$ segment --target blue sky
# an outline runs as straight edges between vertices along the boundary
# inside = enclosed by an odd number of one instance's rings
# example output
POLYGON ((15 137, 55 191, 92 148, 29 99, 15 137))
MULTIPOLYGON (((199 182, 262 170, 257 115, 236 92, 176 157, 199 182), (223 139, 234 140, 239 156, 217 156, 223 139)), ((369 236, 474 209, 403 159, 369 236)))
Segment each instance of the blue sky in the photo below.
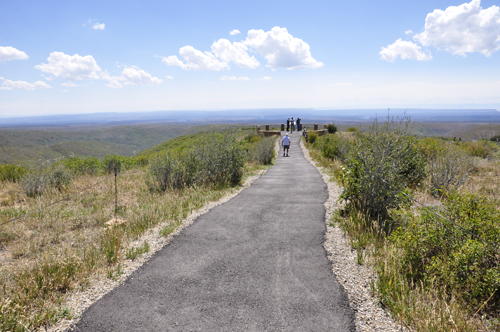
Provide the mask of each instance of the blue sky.
POLYGON ((308 1, 16 1, 0 2, 0 117, 29 115, 166 110, 202 110, 299 107, 332 108, 440 108, 457 107, 500 108, 500 14, 498 1, 308 1))

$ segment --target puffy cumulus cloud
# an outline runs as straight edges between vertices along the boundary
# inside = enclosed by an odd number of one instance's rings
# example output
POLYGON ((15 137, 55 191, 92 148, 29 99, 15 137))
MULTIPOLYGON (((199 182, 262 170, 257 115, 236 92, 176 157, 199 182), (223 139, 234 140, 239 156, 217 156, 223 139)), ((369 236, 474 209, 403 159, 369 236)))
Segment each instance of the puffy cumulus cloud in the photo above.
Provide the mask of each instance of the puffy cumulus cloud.
POLYGON ((145 71, 137 67, 133 66, 134 67, 128 67, 124 69, 120 77, 126 82, 123 83, 127 85, 146 84, 152 85, 155 84, 159 84, 163 82, 163 80, 153 76, 145 71))
POLYGON ((102 78, 107 81, 108 79, 109 83, 105 85, 112 88, 121 88, 125 85, 132 85, 145 84, 150 85, 159 84, 163 82, 163 80, 159 78, 155 77, 143 70, 135 66, 125 67, 122 72, 120 76, 111 76, 107 75, 102 78))
POLYGON ((253 69, 257 68, 261 64, 254 58, 256 57, 248 55, 248 47, 244 44, 240 42, 236 42, 232 43, 226 39, 220 39, 211 45, 212 52, 215 56, 221 60, 226 63, 233 62, 237 66, 241 68, 248 68, 253 69))
POLYGON ((35 68, 45 73, 53 75, 55 77, 60 77, 69 80, 86 80, 99 79, 103 74, 101 69, 91 55, 83 56, 76 54, 72 56, 66 54, 62 52, 52 52, 48 58, 48 63, 43 63, 40 65, 36 65, 35 68))
POLYGON ((406 35, 410 35, 413 34, 413 31, 411 30, 406 30, 405 33, 406 35))
POLYGON ((230 30, 230 35, 233 35, 231 36, 235 35, 240 34, 240 31, 236 29, 235 29, 231 31, 230 30))
POLYGON ((213 43, 211 47, 211 52, 202 52, 190 46, 185 46, 180 49, 179 53, 182 57, 184 61, 180 60, 177 56, 162 57, 162 62, 170 66, 178 66, 185 70, 208 70, 219 71, 225 69, 230 69, 229 64, 232 63, 241 68, 248 68, 253 69, 257 68, 260 64, 255 57, 249 54, 251 52, 256 52, 265 58, 268 62, 267 66, 274 69, 278 68, 297 69, 314 68, 319 68, 324 65, 312 57, 309 45, 301 39, 296 38, 289 34, 286 28, 274 27, 271 31, 255 30, 250 30, 245 40, 241 42, 232 42, 223 38, 213 43))
POLYGON ((229 65, 215 57, 211 52, 202 52, 196 49, 191 46, 184 46, 179 50, 179 54, 183 57, 186 62, 185 63, 178 59, 177 56, 170 56, 162 58, 162 62, 166 63, 169 66, 178 66, 185 70, 203 70, 218 71, 229 68, 229 65))
POLYGON ((251 80, 247 77, 245 77, 239 76, 241 77, 231 76, 222 76, 220 79, 224 81, 248 81, 251 80))
POLYGON ((27 59, 30 57, 24 52, 16 49, 16 48, 9 46, 5 46, 7 47, 0 46, 0 61, 5 61, 18 60, 27 59))
POLYGON ((173 77, 169 75, 165 77, 168 79, 173 80, 173 77))
POLYGON ((92 29, 97 30, 104 30, 105 28, 105 24, 103 23, 99 24, 101 23, 96 22, 92 27, 92 29))
POLYGON ((486 9, 481 8, 481 0, 473 0, 469 3, 465 3, 458 6, 451 6, 444 10, 437 9, 427 15, 425 22, 425 28, 423 32, 415 35, 414 38, 424 46, 433 46, 437 48, 442 48, 454 54, 465 56, 466 53, 479 52, 488 57, 494 52, 500 49, 500 12, 498 6, 492 6, 486 9))
POLYGON ((381 55, 381 59, 390 62, 394 62, 398 56, 402 59, 412 59, 420 61, 427 61, 432 60, 432 56, 429 52, 425 53, 421 51, 421 47, 416 44, 409 41, 403 41, 401 38, 392 44, 391 44, 386 47, 382 47, 382 51, 378 53, 381 55))
POLYGON ((254 49, 268 61, 268 66, 275 68, 300 69, 311 68, 315 69, 323 66, 323 64, 312 57, 309 45, 301 39, 294 37, 288 33, 287 29, 276 26, 269 31, 257 30, 249 30, 244 44, 254 49))
POLYGON ((24 81, 20 81, 4 80, 0 89, 5 90, 17 89, 26 90, 44 89, 48 88, 52 88, 51 86, 46 83, 42 81, 38 81, 33 83, 31 83, 24 81))
POLYGON ((266 81, 271 80, 271 77, 267 76, 265 76, 260 79, 258 80, 266 81))

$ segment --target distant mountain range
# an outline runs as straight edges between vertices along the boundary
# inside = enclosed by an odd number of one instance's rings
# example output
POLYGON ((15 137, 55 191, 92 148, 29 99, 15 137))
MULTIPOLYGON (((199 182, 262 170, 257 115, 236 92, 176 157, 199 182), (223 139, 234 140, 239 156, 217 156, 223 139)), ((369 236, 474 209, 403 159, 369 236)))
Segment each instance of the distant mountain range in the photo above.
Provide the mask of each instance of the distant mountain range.
POLYGON ((58 115, 0 118, 0 127, 62 126, 77 125, 112 125, 162 122, 200 124, 232 123, 253 124, 268 124, 285 123, 287 118, 300 117, 304 123, 322 122, 353 123, 372 121, 376 118, 383 121, 388 115, 394 117, 406 115, 411 117, 413 121, 422 122, 470 122, 483 123, 500 122, 500 112, 494 109, 389 109, 351 109, 345 110, 337 109, 327 110, 305 109, 251 109, 247 110, 197 111, 165 111, 122 113, 103 113, 58 115))

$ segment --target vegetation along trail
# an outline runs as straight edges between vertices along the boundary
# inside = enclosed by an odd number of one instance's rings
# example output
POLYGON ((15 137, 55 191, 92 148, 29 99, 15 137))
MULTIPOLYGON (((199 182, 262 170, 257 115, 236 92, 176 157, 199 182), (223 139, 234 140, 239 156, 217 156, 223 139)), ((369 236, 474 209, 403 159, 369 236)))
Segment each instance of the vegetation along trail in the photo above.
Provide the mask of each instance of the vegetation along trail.
POLYGON ((325 202, 328 196, 326 186, 320 174, 305 158, 299 146, 300 133, 294 133, 289 157, 278 156, 276 164, 251 186, 229 201, 213 209, 184 230, 146 264, 134 273, 120 286, 92 305, 74 328, 78 331, 150 331, 167 330, 190 331, 355 331, 354 314, 349 306, 347 295, 335 278, 323 247, 325 228, 325 202))

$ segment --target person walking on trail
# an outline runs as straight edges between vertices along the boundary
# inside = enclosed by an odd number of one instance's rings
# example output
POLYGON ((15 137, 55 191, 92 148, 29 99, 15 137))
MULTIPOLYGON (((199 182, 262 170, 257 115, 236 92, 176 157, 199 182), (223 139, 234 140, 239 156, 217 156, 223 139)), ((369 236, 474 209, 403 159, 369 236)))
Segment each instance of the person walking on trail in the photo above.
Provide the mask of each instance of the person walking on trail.
POLYGON ((285 150, 286 152, 286 156, 288 156, 289 149, 291 141, 288 135, 289 134, 285 134, 285 135, 282 140, 282 145, 284 149, 283 156, 285 156, 285 150))
POLYGON ((291 131, 292 133, 295 129, 295 122, 293 116, 291 119, 291 131))

